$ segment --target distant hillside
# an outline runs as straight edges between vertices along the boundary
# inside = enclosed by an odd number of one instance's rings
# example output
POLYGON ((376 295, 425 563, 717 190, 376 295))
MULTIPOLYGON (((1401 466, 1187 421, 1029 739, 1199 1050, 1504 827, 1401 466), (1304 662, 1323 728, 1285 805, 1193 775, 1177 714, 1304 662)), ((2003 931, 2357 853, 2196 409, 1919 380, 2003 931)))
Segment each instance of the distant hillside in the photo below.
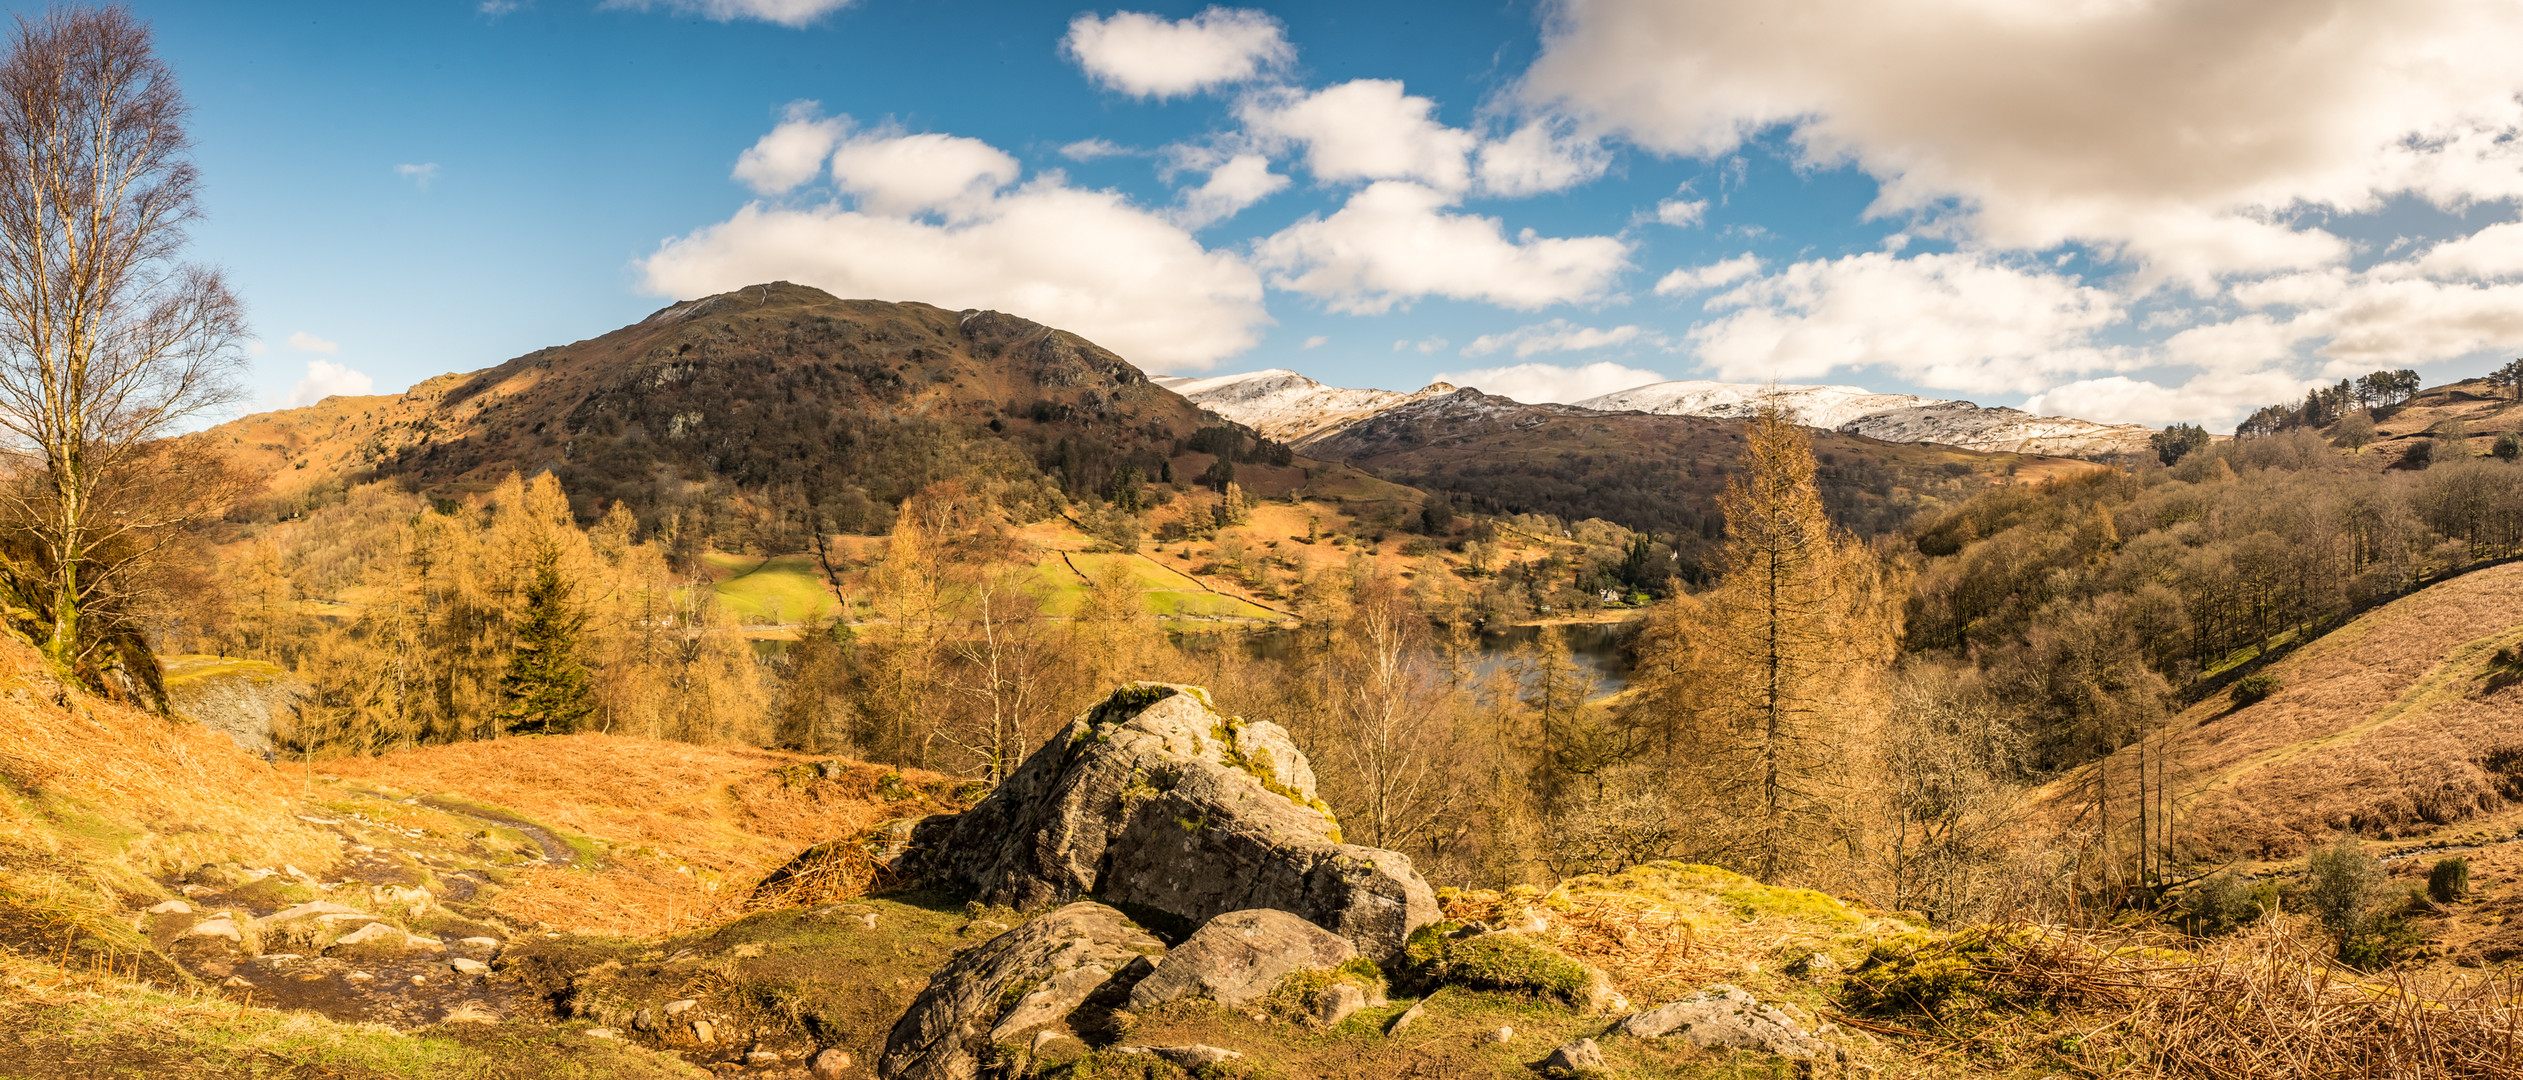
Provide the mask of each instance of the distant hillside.
MULTIPOLYGON (((1740 451, 1742 423, 1733 420, 1596 411, 1567 405, 1528 405, 1471 388, 1402 405, 1297 444, 1306 455, 1347 462, 1396 482, 1462 496, 1495 510, 1549 513, 1570 520, 1599 517, 1638 529, 1716 537, 1722 523, 1714 504, 1740 451)), ((1938 446, 1892 444, 1843 433, 1817 432, 1814 441, 1826 503, 1836 521, 1865 536, 1895 529, 1920 509, 1961 500, 1993 483, 2030 480, 2096 469, 2091 463, 2013 454, 1990 454, 1938 446)))
POLYGON ((205 433, 275 481, 276 512, 360 478, 398 478, 432 491, 479 491, 510 471, 557 473, 585 515, 618 500, 655 522, 672 517, 733 547, 796 551, 810 515, 841 532, 881 530, 893 504, 929 483, 952 477, 991 477, 1009 485, 1054 485, 1070 496, 1112 497, 1122 484, 1201 475, 1221 453, 1237 457, 1237 482, 1265 496, 1305 485, 1336 492, 1352 471, 1293 461, 1283 450, 1207 416, 1120 357, 1073 334, 993 311, 952 311, 924 304, 840 299, 812 288, 775 282, 672 305, 633 325, 574 344, 542 349, 488 369, 428 379, 400 395, 330 398, 316 406, 246 417, 205 433))
MULTIPOLYGON (((1776 385, 1689 380, 1656 383, 1580 400, 1573 407, 1603 411, 1738 419, 1749 415, 1761 397, 1774 393, 1808 425, 1891 442, 1926 442, 1980 450, 2106 459, 2150 452, 2151 430, 2141 425, 2099 423, 2075 418, 2036 416, 2018 409, 1980 406, 1970 402, 1871 392, 1854 386, 1776 385)), ((1456 387, 1440 383, 1412 392, 1332 387, 1289 370, 1268 370, 1198 379, 1160 377, 1154 380, 1206 409, 1286 443, 1317 439, 1380 413, 1451 393, 1456 387)))

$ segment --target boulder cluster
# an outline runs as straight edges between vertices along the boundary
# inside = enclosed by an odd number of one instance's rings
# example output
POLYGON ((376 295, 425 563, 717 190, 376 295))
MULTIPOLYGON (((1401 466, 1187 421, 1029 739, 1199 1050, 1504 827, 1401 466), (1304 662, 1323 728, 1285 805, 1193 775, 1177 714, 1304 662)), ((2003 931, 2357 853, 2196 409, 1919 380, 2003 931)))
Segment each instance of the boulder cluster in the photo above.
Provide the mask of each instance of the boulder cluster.
MULTIPOLYGON (((1197 687, 1139 683, 1119 690, 1036 751, 1009 779, 967 812, 924 819, 913 827, 893 870, 968 889, 983 904, 1049 912, 962 953, 938 971, 893 1027, 876 1070, 886 1080, 968 1080, 1081 1057, 1097 1046, 1118 1054, 1147 1054, 1191 1070, 1235 1059, 1237 1052, 1212 1046, 1123 1046, 1135 1013, 1191 997, 1242 1011, 1270 999, 1281 1013, 1327 1030, 1361 1009, 1385 1005, 1379 966, 1427 966, 1432 958, 1537 952, 1568 968, 1544 989, 1597 1016, 1629 1008, 1603 977, 1516 930, 1442 924, 1433 892, 1401 853, 1345 844, 1303 755, 1279 726, 1223 716, 1197 687)), ((1777 1011, 1723 989, 1619 1020, 1609 1033, 1644 1039, 1675 1035, 1708 1045, 1757 1046, 1794 1057, 1813 1057, 1818 1044, 1777 1011)), ((1580 1074, 1603 1068, 1599 1048, 1585 1039, 1554 1051, 1543 1070, 1580 1074)), ((1390 1023, 1396 1031, 1419 1016, 1416 1006, 1390 1023)))

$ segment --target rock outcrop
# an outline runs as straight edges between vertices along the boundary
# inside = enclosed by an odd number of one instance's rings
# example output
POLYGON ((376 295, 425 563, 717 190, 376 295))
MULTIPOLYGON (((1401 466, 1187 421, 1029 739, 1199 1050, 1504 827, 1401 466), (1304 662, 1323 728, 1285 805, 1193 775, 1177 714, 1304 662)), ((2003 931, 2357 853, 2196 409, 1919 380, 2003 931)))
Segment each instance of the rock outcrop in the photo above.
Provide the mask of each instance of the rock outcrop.
POLYGON ((1097 1028, 1098 1014, 1120 1004, 1133 984, 1148 973, 1151 958, 1163 955, 1165 946, 1115 909, 1091 901, 1069 904, 962 954, 938 970, 890 1032, 877 1072, 888 1080, 974 1080, 997 1045, 1014 1042, 1036 1028, 1097 1028))
POLYGON ((1794 1059, 1819 1057, 1825 1045, 1780 1010, 1763 1004, 1744 990, 1719 985, 1661 1007, 1626 1017, 1614 1026, 1615 1033, 1638 1038, 1680 1038, 1702 1047, 1758 1049, 1794 1059))
POLYGON ((1168 954, 1155 973, 1140 981, 1131 994, 1130 1005, 1135 1011, 1187 997, 1205 997, 1231 1008, 1263 998, 1291 973, 1335 968, 1357 956, 1351 942, 1286 912, 1262 909, 1227 913, 1212 919, 1168 954))
POLYGON ((1012 776, 969 812, 924 820, 914 831, 909 867, 976 891, 983 902, 1028 909, 1088 896, 1173 917, 1192 927, 1229 912, 1261 908, 1290 912, 1351 941, 1361 954, 1380 961, 1398 952, 1412 930, 1439 917, 1433 894, 1405 855, 1341 843, 1337 822, 1314 795, 1314 780, 1303 756, 1277 725, 1222 717, 1198 688, 1139 682, 1118 691, 1037 750, 1012 776))

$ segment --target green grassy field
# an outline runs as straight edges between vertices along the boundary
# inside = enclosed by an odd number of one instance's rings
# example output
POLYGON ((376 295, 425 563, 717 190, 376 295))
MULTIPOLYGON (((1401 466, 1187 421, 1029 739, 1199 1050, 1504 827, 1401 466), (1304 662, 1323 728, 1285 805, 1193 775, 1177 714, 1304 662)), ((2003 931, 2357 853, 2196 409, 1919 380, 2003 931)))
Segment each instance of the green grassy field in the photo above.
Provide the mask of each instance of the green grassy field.
POLYGON ((721 604, 745 623, 798 623, 826 617, 837 605, 810 555, 785 555, 767 558, 713 552, 702 559, 725 576, 713 585, 721 604))
MULTIPOLYGON (((1047 611, 1058 617, 1076 612, 1086 592, 1085 575, 1094 575, 1116 559, 1127 564, 1151 613, 1163 618, 1228 618, 1276 620, 1277 614, 1240 599, 1207 591, 1195 580, 1144 557, 1112 554, 1070 554, 1066 558, 1054 551, 1035 566, 1035 577, 1047 611)), ((715 553, 703 557, 722 576, 713 586, 721 604, 747 624, 790 624, 828 617, 838 607, 810 555, 784 555, 771 558, 715 553)))

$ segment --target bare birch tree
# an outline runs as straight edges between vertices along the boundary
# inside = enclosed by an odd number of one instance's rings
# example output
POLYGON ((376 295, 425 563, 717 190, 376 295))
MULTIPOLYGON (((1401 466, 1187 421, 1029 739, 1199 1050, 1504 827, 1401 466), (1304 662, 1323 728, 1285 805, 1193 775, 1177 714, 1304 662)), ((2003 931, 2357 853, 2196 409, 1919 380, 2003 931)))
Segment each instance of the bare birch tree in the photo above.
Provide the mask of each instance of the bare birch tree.
POLYGON ((234 401, 244 327, 239 306, 217 271, 183 261, 188 225, 198 217, 197 180, 184 127, 187 111, 171 69, 156 56, 149 30, 119 6, 99 9, 59 8, 18 22, 0 69, 0 432, 19 459, 18 481, 0 490, 16 536, 9 574, 24 624, 56 664, 91 681, 155 697, 156 665, 116 602, 158 546, 150 540, 210 508, 184 491, 218 475, 217 462, 172 456, 162 442, 187 420, 234 401))

